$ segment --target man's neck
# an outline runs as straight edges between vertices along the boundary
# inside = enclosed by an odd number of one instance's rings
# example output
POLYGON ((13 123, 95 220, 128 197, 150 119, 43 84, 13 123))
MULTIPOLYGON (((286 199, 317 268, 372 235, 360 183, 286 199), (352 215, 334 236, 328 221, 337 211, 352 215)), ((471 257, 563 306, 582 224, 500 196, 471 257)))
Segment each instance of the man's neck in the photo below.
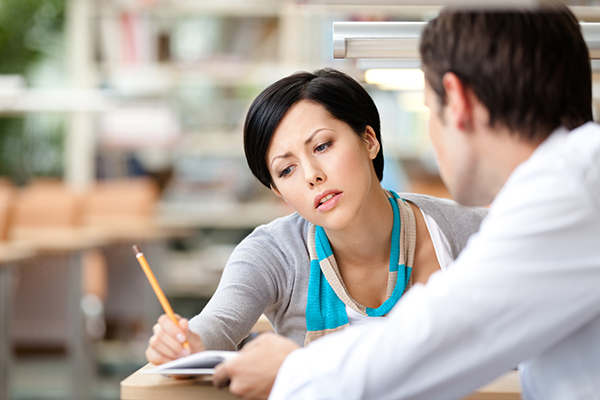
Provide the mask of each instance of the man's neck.
POLYGON ((524 139, 519 135, 506 129, 495 129, 486 132, 479 136, 479 144, 482 156, 480 167, 484 168, 488 179, 489 189, 494 198, 518 166, 528 159, 543 141, 543 139, 539 139, 531 141, 524 139))

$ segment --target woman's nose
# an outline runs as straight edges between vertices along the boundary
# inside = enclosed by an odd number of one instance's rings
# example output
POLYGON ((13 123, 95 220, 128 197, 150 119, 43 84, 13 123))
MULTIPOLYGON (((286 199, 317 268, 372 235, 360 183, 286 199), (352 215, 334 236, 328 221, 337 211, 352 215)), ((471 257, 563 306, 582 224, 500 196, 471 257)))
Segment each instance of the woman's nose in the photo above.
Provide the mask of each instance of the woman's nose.
POLYGON ((316 185, 325 181, 325 175, 324 173, 318 166, 314 165, 309 165, 306 172, 307 182, 308 184, 311 188, 316 186, 316 185))
POLYGON ((313 180, 309 181, 309 185, 312 187, 313 187, 318 183, 322 182, 323 180, 320 176, 316 176, 313 180))

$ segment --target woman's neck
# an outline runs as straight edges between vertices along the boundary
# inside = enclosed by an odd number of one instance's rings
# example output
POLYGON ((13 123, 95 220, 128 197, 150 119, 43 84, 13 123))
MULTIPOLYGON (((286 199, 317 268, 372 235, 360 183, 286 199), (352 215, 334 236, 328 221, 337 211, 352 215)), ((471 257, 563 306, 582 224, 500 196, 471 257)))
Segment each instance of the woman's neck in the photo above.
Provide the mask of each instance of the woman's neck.
POLYGON ((360 266, 377 265, 382 262, 389 260, 393 222, 393 210, 385 190, 378 185, 371 190, 359 212, 354 219, 352 223, 342 230, 334 231, 326 231, 334 254, 339 265, 360 266))

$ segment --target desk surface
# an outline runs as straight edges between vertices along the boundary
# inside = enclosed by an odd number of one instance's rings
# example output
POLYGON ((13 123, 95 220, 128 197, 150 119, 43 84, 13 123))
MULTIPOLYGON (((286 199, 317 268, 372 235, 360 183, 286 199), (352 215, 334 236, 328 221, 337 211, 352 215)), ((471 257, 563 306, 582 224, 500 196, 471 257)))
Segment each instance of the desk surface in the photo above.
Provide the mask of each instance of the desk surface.
POLYGON ((484 386, 476 392, 464 399, 465 400, 521 400, 521 388, 519 375, 518 371, 511 371, 484 386))
POLYGON ((23 245, 18 245, 9 242, 3 243, 0 242, 0 265, 4 264, 8 264, 22 260, 33 256, 35 252, 31 246, 23 245))
POLYGON ((13 243, 28 245, 42 251, 71 251, 84 250, 102 246, 114 242, 129 242, 149 240, 158 240, 176 237, 185 237, 191 234, 189 230, 181 228, 168 229, 145 223, 129 223, 131 224, 96 226, 86 226, 70 228, 15 228, 11 234, 13 243))
POLYGON ((32 247, 40 251, 72 251, 85 250, 103 245, 107 242, 96 235, 92 235, 82 229, 78 228, 15 228, 12 233, 12 242, 18 245, 24 245, 32 247))
POLYGON ((148 364, 121 382, 121 400, 157 400, 161 399, 178 400, 218 400, 239 399, 226 390, 219 390, 213 387, 210 377, 199 377, 194 379, 178 380, 157 374, 141 374, 140 371, 154 367, 148 364))
MULTIPOLYGON (((121 400, 160 400, 164 399, 175 400, 212 400, 239 399, 225 390, 218 390, 213 387, 209 377, 204 377, 186 380, 177 380, 157 374, 141 374, 140 370, 153 367, 148 364, 125 379, 121 383, 121 400)), ((521 390, 517 371, 511 371, 475 392, 463 400, 521 400, 521 390)))
POLYGON ((132 223, 126 223, 107 225, 86 226, 81 229, 89 236, 111 242, 116 241, 132 241, 157 240, 173 238, 184 238, 189 236, 193 233, 190 229, 182 228, 165 228, 149 223, 132 223))

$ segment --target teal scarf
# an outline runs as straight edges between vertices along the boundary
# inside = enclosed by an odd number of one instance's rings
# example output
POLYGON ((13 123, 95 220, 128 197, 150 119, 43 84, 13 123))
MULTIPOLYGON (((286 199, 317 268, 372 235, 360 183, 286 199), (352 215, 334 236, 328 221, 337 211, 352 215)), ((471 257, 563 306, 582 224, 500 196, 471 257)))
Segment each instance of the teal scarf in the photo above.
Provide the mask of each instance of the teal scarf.
POLYGON ((406 290, 410 289, 411 281, 410 277, 413 263, 416 238, 415 217, 410 206, 394 192, 388 191, 388 198, 393 210, 393 222, 387 293, 387 300, 377 308, 369 308, 360 304, 350 296, 343 282, 328 239, 324 229, 320 226, 312 225, 309 230, 308 243, 310 258, 310 272, 306 312, 306 320, 307 332, 305 340, 305 345, 314 340, 329 333, 343 329, 349 325, 346 306, 351 308, 360 314, 372 317, 380 317, 389 313, 406 290))

